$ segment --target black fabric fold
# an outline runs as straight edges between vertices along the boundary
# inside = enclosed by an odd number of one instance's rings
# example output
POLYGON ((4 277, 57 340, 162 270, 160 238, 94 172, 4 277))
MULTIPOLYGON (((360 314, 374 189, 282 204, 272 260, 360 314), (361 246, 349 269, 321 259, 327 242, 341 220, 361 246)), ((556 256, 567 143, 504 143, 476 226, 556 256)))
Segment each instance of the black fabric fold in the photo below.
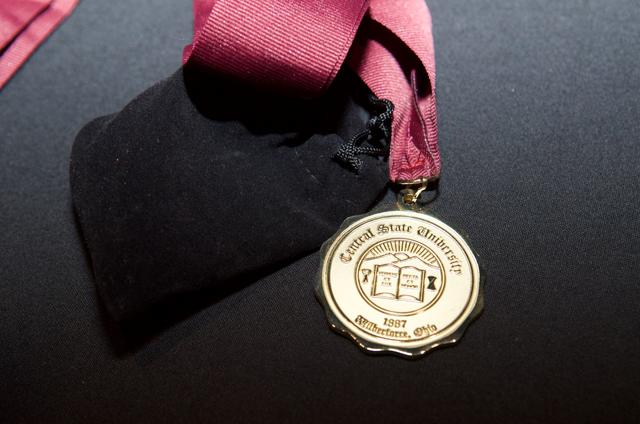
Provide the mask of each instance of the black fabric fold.
POLYGON ((169 78, 151 87, 116 114, 91 121, 78 135, 71 154, 71 181, 73 202, 79 225, 90 257, 99 294, 111 318, 123 322, 175 305, 187 296, 226 290, 251 281, 318 248, 336 230, 345 217, 367 211, 381 195, 387 182, 387 163, 379 158, 363 156, 364 165, 356 174, 333 158, 343 142, 366 126, 367 113, 361 105, 368 94, 355 78, 342 73, 325 96, 316 102, 307 102, 249 91, 240 86, 183 68, 169 78))

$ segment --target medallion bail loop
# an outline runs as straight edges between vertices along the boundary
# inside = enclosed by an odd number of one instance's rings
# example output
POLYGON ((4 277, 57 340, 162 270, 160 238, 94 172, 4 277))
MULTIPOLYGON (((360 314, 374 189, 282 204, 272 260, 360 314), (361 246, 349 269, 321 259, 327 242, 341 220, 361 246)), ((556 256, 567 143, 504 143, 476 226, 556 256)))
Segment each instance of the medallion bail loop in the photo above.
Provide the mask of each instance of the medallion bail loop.
POLYGON ((419 198, 423 191, 425 191, 427 187, 425 183, 424 185, 422 185, 418 188, 414 190, 415 189, 405 189, 405 192, 402 197, 404 202, 405 203, 411 205, 415 204, 419 198))
POLYGON ((401 187, 398 197, 398 202, 403 206, 414 207, 418 201, 421 195, 428 187, 430 182, 431 182, 438 178, 428 178, 425 177, 413 180, 400 181, 396 183, 401 187))

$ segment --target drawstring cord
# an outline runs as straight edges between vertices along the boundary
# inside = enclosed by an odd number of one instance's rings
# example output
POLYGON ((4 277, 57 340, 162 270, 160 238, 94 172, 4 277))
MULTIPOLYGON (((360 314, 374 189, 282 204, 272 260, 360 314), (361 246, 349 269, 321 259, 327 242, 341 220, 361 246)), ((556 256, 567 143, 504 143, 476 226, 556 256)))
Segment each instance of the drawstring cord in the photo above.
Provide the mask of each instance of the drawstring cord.
POLYGON ((373 95, 369 95, 369 101, 373 109, 379 111, 368 121, 366 129, 358 133, 341 145, 335 154, 334 158, 348 167, 348 168, 357 173, 363 165, 363 161, 356 156, 363 154, 373 156, 387 156, 389 153, 389 148, 391 133, 391 126, 394 107, 391 101, 384 99, 379 99, 373 95), (362 146, 363 142, 367 142, 378 141, 383 143, 385 147, 362 146))

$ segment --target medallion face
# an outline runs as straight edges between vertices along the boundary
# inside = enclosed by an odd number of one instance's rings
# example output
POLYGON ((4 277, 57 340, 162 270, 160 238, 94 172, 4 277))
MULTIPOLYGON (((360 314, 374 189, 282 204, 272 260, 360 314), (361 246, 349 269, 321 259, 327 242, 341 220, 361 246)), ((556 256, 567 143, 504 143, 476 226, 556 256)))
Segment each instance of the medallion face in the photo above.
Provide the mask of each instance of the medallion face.
POLYGON ((317 294, 326 311, 331 327, 355 340, 363 348, 371 352, 387 352, 410 356, 420 355, 439 345, 456 342, 466 326, 482 309, 480 269, 476 258, 466 241, 452 228, 433 216, 406 210, 378 213, 346 221, 340 231, 322 247, 323 259, 317 294))

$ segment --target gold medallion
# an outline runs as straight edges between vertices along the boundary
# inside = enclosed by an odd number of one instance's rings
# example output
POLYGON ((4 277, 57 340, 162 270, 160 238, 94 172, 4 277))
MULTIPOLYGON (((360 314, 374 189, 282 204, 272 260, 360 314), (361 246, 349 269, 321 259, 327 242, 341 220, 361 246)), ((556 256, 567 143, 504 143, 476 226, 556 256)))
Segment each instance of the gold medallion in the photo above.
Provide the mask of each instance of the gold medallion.
POLYGON ((323 258, 317 294, 326 311, 330 325, 336 330, 350 337, 360 346, 370 352, 385 352, 417 357, 438 346, 458 341, 468 323, 482 310, 481 272, 476 256, 461 235, 439 219, 431 215, 410 210, 396 210, 348 219, 335 236, 322 246, 323 258))

